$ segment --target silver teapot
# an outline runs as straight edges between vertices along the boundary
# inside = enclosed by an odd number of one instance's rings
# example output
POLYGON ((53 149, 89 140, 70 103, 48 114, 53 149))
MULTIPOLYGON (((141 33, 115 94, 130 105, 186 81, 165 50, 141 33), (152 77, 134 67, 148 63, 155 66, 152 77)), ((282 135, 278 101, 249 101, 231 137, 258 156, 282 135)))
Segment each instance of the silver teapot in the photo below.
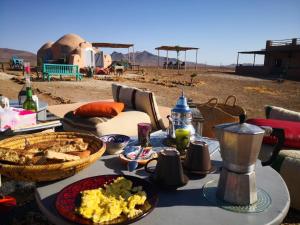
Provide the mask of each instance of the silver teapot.
POLYGON ((167 116, 169 123, 168 134, 169 138, 175 138, 175 130, 181 128, 190 130, 191 137, 195 134, 195 130, 192 124, 192 112, 187 102, 187 100, 182 91, 182 94, 177 101, 176 105, 171 111, 171 115, 167 116))

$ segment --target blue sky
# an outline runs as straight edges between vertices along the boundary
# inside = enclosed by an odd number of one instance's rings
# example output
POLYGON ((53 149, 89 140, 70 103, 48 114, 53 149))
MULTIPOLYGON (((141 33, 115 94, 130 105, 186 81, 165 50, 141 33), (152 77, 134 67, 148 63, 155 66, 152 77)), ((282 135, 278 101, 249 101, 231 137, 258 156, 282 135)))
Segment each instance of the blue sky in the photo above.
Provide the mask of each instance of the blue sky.
MULTIPOLYGON (((93 1, 61 0, 49 1, 29 0, 23 1, 19 0, 0 0, 0 47, 11 48, 36 52, 46 42, 50 40, 55 41, 66 33, 75 33, 90 42, 109 42, 134 43, 137 51, 145 50, 155 53, 154 48, 161 45, 178 45, 199 47, 198 62, 216 65, 226 65, 236 62, 237 51, 250 50, 257 50, 265 47, 265 40, 282 39, 300 37, 300 1, 296 0, 218 0, 203 1, 197 0, 176 1, 160 0, 122 0, 105 1, 97 0, 93 1)), ((252 57, 242 56, 240 62, 252 62, 252 57)), ((194 60, 195 53, 191 52, 186 55, 189 60, 194 60)), ((259 57, 258 63, 262 62, 262 57, 259 57)), ((105 52, 112 52, 108 48, 105 52)))

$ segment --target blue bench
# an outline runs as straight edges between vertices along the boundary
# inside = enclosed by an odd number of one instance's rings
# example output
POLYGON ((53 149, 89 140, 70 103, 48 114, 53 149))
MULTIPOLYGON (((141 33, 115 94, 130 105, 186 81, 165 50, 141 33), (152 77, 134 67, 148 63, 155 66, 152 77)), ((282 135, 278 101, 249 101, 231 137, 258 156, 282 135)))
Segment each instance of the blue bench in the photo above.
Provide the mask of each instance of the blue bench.
POLYGON ((80 80, 82 79, 82 75, 79 71, 79 69, 78 65, 60 64, 43 64, 43 80, 48 79, 46 80, 50 81, 51 77, 55 75, 60 76, 76 76, 76 81, 80 80))

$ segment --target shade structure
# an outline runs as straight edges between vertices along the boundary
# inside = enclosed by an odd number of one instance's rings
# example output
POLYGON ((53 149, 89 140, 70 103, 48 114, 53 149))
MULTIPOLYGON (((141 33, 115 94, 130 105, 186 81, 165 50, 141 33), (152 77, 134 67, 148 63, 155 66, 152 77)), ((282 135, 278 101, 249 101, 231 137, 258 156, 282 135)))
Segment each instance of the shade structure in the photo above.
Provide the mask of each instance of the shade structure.
POLYGON ((175 51, 182 51, 193 50, 197 50, 200 48, 193 47, 189 47, 173 46, 161 46, 154 49, 158 50, 162 50, 175 51))
POLYGON ((134 46, 134 44, 129 44, 113 43, 105 43, 99 42, 96 42, 92 43, 92 46, 95 47, 110 48, 129 48, 134 46))
POLYGON ((159 69, 160 64, 159 59, 159 51, 162 50, 167 51, 166 60, 167 60, 166 64, 166 68, 164 69, 168 69, 168 51, 176 51, 177 53, 177 68, 179 74, 179 69, 180 67, 178 58, 180 50, 185 52, 184 67, 185 71, 186 69, 186 51, 190 50, 194 50, 196 51, 195 62, 195 70, 197 70, 197 57, 199 48, 195 47, 186 47, 175 45, 177 46, 162 46, 154 48, 158 51, 158 57, 157 68, 159 69))
POLYGON ((115 43, 98 42, 93 42, 92 45, 93 47, 102 48, 127 48, 128 50, 128 62, 131 62, 130 55, 130 48, 132 48, 132 56, 133 64, 135 64, 134 48, 134 44, 115 43))
POLYGON ((255 63, 256 55, 264 55, 266 54, 266 50, 264 49, 260 50, 252 51, 242 51, 238 52, 237 58, 237 62, 236 66, 240 65, 239 64, 239 54, 253 54, 253 64, 252 64, 254 67, 255 63))

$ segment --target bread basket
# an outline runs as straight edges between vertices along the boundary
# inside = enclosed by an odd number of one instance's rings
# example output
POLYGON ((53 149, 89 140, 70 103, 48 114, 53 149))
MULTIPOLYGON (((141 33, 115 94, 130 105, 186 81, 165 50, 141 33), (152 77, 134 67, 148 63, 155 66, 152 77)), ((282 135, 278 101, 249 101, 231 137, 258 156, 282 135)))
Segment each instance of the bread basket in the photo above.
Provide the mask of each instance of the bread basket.
POLYGON ((89 143, 89 147, 88 148, 91 152, 90 156, 78 160, 66 162, 52 164, 38 165, 15 165, 3 163, 0 163, 0 174, 11 178, 17 180, 38 182, 45 181, 52 181, 64 178, 71 176, 75 174, 81 170, 87 167, 101 157, 105 151, 105 145, 100 139, 95 136, 87 134, 82 133, 70 132, 56 132, 52 133, 43 133, 19 136, 10 138, 0 141, 0 147, 4 148, 17 149, 24 149, 25 145, 29 142, 31 144, 39 143, 47 141, 55 141, 64 140, 72 138, 82 138, 84 142, 89 143))

